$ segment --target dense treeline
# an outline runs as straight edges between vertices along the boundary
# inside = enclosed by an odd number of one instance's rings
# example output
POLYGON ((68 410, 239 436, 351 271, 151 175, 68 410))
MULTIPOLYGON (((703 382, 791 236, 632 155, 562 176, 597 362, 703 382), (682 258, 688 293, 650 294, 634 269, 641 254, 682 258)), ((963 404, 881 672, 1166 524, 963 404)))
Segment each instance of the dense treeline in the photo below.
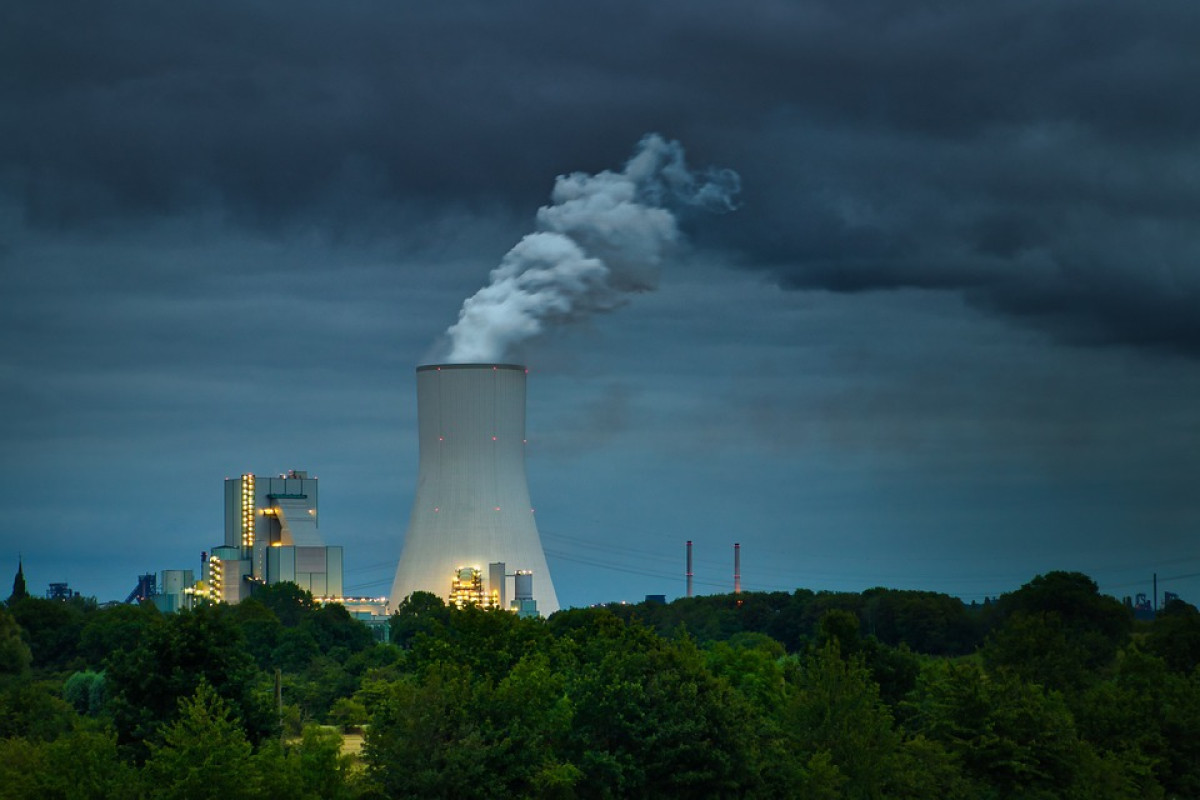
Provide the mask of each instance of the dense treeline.
POLYGON ((292 584, 270 587, 237 606, 211 606, 167 617, 141 606, 100 607, 78 598, 64 602, 14 596, 0 612, 0 798, 75 798, 706 797, 905 798, 1200 797, 1200 611, 1176 600, 1152 623, 1135 623, 1129 611, 1080 573, 1050 573, 991 603, 969 606, 942 594, 877 589, 848 593, 751 593, 563 611, 546 620, 522 620, 506 612, 448 608, 431 594, 410 597, 391 619, 392 644, 380 644, 339 605, 321 606, 292 584), (361 754, 348 754, 342 737, 366 731, 361 754))

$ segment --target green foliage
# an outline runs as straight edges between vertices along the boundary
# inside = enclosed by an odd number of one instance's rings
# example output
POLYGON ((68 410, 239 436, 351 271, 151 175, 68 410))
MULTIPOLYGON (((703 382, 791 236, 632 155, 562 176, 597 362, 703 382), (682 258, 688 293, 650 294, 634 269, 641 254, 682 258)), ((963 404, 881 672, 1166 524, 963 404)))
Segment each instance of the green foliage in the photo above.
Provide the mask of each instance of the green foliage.
POLYGON ((67 668, 79 655, 79 644, 80 634, 85 622, 85 615, 95 611, 94 601, 75 598, 65 601, 28 597, 10 604, 8 609, 25 633, 32 657, 32 664, 35 669, 50 671, 67 668))
POLYGON ((1132 619, 1129 611, 1113 598, 1101 595, 1094 581, 1080 573, 1052 572, 1037 577, 1017 591, 1002 597, 996 606, 1000 624, 988 639, 982 653, 989 669, 1010 669, 1025 679, 1049 688, 1077 691, 1098 680, 1102 671, 1112 663, 1119 649, 1129 641, 1132 619))
POLYGON ((13 676, 20 677, 28 673, 32 660, 32 654, 27 644, 23 641, 20 626, 15 618, 4 608, 0 606, 0 678, 13 676))
POLYGON ((361 651, 374 645, 374 638, 367 626, 352 617, 345 607, 339 604, 328 604, 319 607, 306 616, 301 623, 301 628, 310 633, 323 653, 327 653, 335 649, 344 649, 347 654, 361 651))
POLYGON ((916 652, 940 655, 960 655, 972 652, 982 640, 982 620, 957 598, 935 592, 892 590, 878 588, 862 593, 865 601, 864 615, 869 633, 884 643, 894 646, 904 644, 916 652))
POLYGON ((265 742, 253 759, 253 767, 261 778, 255 797, 267 800, 347 800, 352 796, 350 786, 350 758, 341 754, 341 737, 334 731, 315 725, 307 725, 303 730, 300 741, 286 746, 275 740, 265 742))
MULTIPOLYGON (((842 657, 838 638, 832 637, 797 662, 794 674, 795 689, 782 713, 786 736, 794 749, 808 757, 824 753, 845 780, 842 790, 846 797, 880 797, 892 773, 901 738, 892 723, 892 718, 879 696, 879 690, 859 657, 842 657)), ((837 611, 825 616, 834 622, 832 628, 845 620, 837 611)))
POLYGON ((99 732, 81 729, 66 734, 51 742, 19 737, 0 739, 0 796, 9 800, 105 800, 130 797, 136 793, 137 774, 119 758, 115 738, 111 732, 99 732))
POLYGON ((718 642, 708 647, 706 655, 706 667, 717 677, 725 680, 765 714, 778 708, 786 696, 787 688, 782 660, 785 654, 782 645, 764 634, 742 633, 734 636, 727 642, 718 642))
POLYGON ((299 627, 283 628, 278 636, 278 644, 273 650, 267 660, 267 664, 274 665, 287 672, 296 673, 303 671, 313 660, 320 656, 320 649, 318 643, 309 631, 299 627))
POLYGON ((718 797, 734 795, 756 768, 754 753, 750 750, 755 710, 726 683, 717 679, 704 667, 703 655, 689 639, 664 640, 641 626, 614 627, 598 616, 593 627, 576 629, 571 635, 575 657, 564 666, 569 677, 565 688, 575 714, 569 741, 570 760, 584 772, 582 796, 629 796, 718 797))
POLYGON ((88 670, 74 673, 64 682, 62 694, 63 698, 72 705, 77 713, 83 715, 96 716, 100 714, 104 708, 107 698, 104 672, 99 673, 88 670))
POLYGON ((1171 600, 1152 623, 1146 642, 1146 649, 1161 657, 1171 669, 1184 674, 1192 673, 1200 664, 1200 611, 1194 606, 1179 600, 1171 600))
POLYGON ((342 739, 338 732, 313 725, 305 727, 300 745, 296 750, 299 757, 299 773, 304 792, 314 800, 338 800, 349 796, 347 785, 351 767, 351 759, 341 753, 342 739))
POLYGON ((410 663, 418 669, 430 663, 450 663, 469 666, 473 673, 498 681, 527 653, 535 651, 550 639, 550 635, 541 619, 522 619, 509 612, 497 609, 487 610, 470 606, 464 609, 450 608, 443 621, 428 633, 416 633, 410 640, 410 663))
POLYGON ((106 675, 110 690, 110 704, 120 743, 133 745, 139 754, 143 752, 139 743, 153 739, 159 727, 173 720, 181 699, 191 697, 203 682, 227 701, 253 741, 258 741, 274 730, 275 722, 270 709, 270 692, 258 690, 264 680, 246 649, 240 630, 234 624, 225 606, 205 606, 192 611, 172 615, 161 625, 149 627, 140 646, 130 650, 111 653, 106 662, 106 675))
POLYGON ((1200 796, 1200 684, 1194 639, 1200 614, 1185 604, 1172 604, 1131 646, 1129 614, 1083 575, 1050 572, 989 607, 968 607, 941 594, 873 589, 863 593, 746 593, 647 605, 565 610, 546 620, 522 620, 507 612, 449 608, 434 596, 415 592, 391 618, 397 644, 381 645, 340 606, 319 606, 297 586, 272 587, 235 607, 219 605, 165 617, 146 607, 97 608, 85 602, 20 601, 11 613, 0 608, 0 797, 118 797, 347 798, 442 797, 615 798, 619 797, 872 798, 1155 798, 1200 796), (313 721, 366 730, 366 748, 354 768, 336 730, 313 721), (274 670, 282 670, 282 712, 274 708, 274 670), (979 655, 946 657, 972 651, 987 633, 979 655))
POLYGON ((366 757, 373 781, 384 795, 458 797, 473 785, 486 796, 607 797, 631 796, 716 797, 735 794, 753 770, 751 706, 705 668, 703 655, 689 639, 667 641, 638 626, 627 627, 608 612, 574 614, 556 627, 564 635, 556 642, 545 637, 543 626, 485 612, 451 612, 442 640, 421 632, 414 641, 417 672, 360 695, 374 711, 367 737, 366 757), (467 652, 461 645, 478 640, 485 657, 467 652))
POLYGON ((286 581, 268 585, 255 586, 252 599, 272 611, 281 624, 287 627, 295 627, 318 607, 311 593, 292 582, 286 581))
POLYGON ((61 684, 54 681, 32 681, 27 679, 5 682, 0 693, 0 738, 14 737, 50 741, 70 731, 75 720, 74 708, 61 698, 61 684))
POLYGON ((203 679, 190 697, 180 699, 174 721, 162 728, 157 737, 149 746, 149 756, 143 769, 144 786, 159 800, 207 800, 216 796, 228 800, 248 800, 257 796, 262 775, 256 770, 252 757, 252 747, 229 704, 203 679))
POLYGON ((818 623, 815 643, 818 649, 835 643, 842 656, 860 659, 878 685, 882 699, 892 706, 896 706, 915 685, 919 667, 916 659, 904 644, 897 648, 886 646, 873 636, 861 637, 859 632, 861 627, 857 616, 849 611, 835 609, 826 613, 818 623))
POLYGON ((974 662, 949 663, 935 661, 922 676, 922 689, 913 726, 928 739, 939 743, 952 753, 975 782, 993 788, 999 797, 1062 797, 1079 787, 1080 771, 1086 752, 1077 735, 1071 714, 1060 695, 1045 692, 1039 685, 1028 683, 1009 671, 988 675, 974 662))
POLYGON ((981 610, 964 605, 960 599, 937 593, 873 588, 861 594, 807 591, 759 593, 755 592, 678 599, 668 605, 657 604, 613 605, 608 608, 626 622, 636 620, 665 636, 681 626, 703 643, 725 640, 741 632, 764 633, 784 645, 788 653, 802 652, 816 635, 819 622, 829 611, 844 612, 855 617, 861 635, 870 635, 890 646, 906 645, 918 653, 955 655, 973 652, 981 642, 987 626, 981 610))
POLYGON ((1173 796, 1188 797, 1200 796, 1200 672, 1182 675, 1172 671, 1163 659, 1131 648, 1120 654, 1115 679, 1093 687, 1076 703, 1079 728, 1085 737, 1104 753, 1110 754, 1128 766, 1140 787, 1156 783, 1173 796))
POLYGON ((329 721, 344 730, 351 730, 360 728, 368 722, 369 715, 365 704, 353 698, 343 697, 334 702, 328 715, 329 721))
POLYGON ((163 624, 164 617, 152 604, 138 605, 123 604, 99 609, 87 616, 80 632, 78 653, 89 668, 99 669, 108 655, 114 652, 131 650, 137 647, 145 634, 150 628, 163 624))
POLYGON ((566 694, 566 676, 552 665, 548 656, 541 653, 531 653, 520 660, 491 693, 489 705, 483 711, 485 722, 485 738, 491 743, 489 765, 507 775, 505 790, 512 796, 550 797, 574 797, 574 787, 584 776, 575 765, 564 760, 559 745, 569 736, 574 714, 573 706, 566 694))
POLYGON ((299 676, 298 686, 288 694, 298 703, 306 719, 324 720, 337 700, 351 697, 358 687, 360 681, 333 657, 317 656, 299 676))
POLYGON ((409 647, 416 636, 421 633, 436 634, 448 621, 451 609, 437 596, 428 592, 416 591, 402 601, 389 620, 391 642, 401 647, 409 647))
POLYGON ((825 613, 818 624, 816 644, 819 648, 824 648, 831 644, 836 643, 840 652, 846 654, 856 653, 859 648, 859 633, 860 625, 858 617, 852 612, 840 609, 835 609, 825 613))
POLYGON ((364 752, 372 780, 386 796, 409 796, 431 798, 452 798, 472 796, 487 776, 483 766, 481 733, 475 713, 474 689, 469 671, 462 667, 448 664, 430 667, 421 678, 411 676, 391 684, 375 711, 365 741, 364 752))
POLYGON ((890 647, 881 643, 872 636, 863 641, 860 652, 864 663, 875 682, 879 685, 881 699, 894 709, 915 688, 920 669, 918 658, 902 643, 897 647, 890 647))
MULTIPOLYGON (((230 609, 230 616, 235 625, 241 630, 249 652, 259 667, 265 670, 277 667, 290 668, 292 664, 274 656, 284 634, 284 627, 274 612, 264 604, 260 598, 253 596, 242 601, 230 609)), ((302 659, 297 659, 301 666, 307 662, 302 659)))

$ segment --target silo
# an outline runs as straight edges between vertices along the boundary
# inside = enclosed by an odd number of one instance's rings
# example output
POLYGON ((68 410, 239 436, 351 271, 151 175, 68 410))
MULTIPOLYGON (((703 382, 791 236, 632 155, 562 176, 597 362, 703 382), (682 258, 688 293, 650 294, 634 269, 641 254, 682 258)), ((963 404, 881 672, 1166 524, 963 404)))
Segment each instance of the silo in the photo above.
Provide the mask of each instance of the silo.
POLYGON ((416 492, 409 525, 391 593, 392 609, 415 590, 428 591, 448 601, 458 569, 471 566, 482 571, 491 563, 504 562, 511 568, 536 574, 537 607, 546 615, 559 608, 534 518, 525 474, 525 404, 526 368, 509 364, 442 364, 417 367, 419 464, 416 492))

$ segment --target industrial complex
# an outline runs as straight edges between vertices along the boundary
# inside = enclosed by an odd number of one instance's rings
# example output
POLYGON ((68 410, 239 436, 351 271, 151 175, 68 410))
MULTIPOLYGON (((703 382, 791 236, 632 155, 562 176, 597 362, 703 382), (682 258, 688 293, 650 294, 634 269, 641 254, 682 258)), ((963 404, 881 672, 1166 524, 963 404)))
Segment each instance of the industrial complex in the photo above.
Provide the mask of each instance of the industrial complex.
POLYGON ((522 616, 549 615, 560 608, 534 519, 525 472, 525 367, 511 364, 443 364, 417 367, 419 471, 411 518, 389 598, 345 597, 342 547, 326 543, 319 530, 318 479, 299 469, 270 477, 248 473, 224 480, 224 541, 201 553, 200 570, 176 569, 142 575, 128 600, 150 600, 167 613, 191 607, 198 601, 236 603, 252 595, 257 587, 292 581, 319 601, 343 603, 358 618, 379 624, 414 591, 430 592, 451 604, 507 609, 522 616))

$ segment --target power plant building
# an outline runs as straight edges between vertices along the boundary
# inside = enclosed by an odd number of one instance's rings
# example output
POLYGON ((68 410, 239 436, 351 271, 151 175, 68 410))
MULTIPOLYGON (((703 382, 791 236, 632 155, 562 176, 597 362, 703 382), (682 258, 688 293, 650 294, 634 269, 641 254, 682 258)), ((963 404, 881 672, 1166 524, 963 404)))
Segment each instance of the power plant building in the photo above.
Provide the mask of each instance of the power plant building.
POLYGON ((277 477, 262 477, 250 474, 224 481, 224 543, 207 554, 203 561, 203 582, 209 599, 235 603, 249 596, 254 583, 269 585, 285 581, 294 582, 318 598, 340 598, 343 594, 343 554, 341 546, 325 546, 318 530, 318 482, 304 471, 293 470, 277 477))
POLYGON ((157 590, 150 599, 159 610, 165 613, 173 613, 194 607, 196 583, 193 570, 173 569, 160 571, 157 590))
POLYGON ((419 463, 417 485, 410 522, 391 592, 393 610, 414 591, 426 591, 455 604, 499 605, 523 613, 552 614, 559 606, 531 506, 525 468, 526 368, 510 364, 443 364, 417 367, 419 463), (506 591, 509 578, 513 580, 513 592, 506 591))

